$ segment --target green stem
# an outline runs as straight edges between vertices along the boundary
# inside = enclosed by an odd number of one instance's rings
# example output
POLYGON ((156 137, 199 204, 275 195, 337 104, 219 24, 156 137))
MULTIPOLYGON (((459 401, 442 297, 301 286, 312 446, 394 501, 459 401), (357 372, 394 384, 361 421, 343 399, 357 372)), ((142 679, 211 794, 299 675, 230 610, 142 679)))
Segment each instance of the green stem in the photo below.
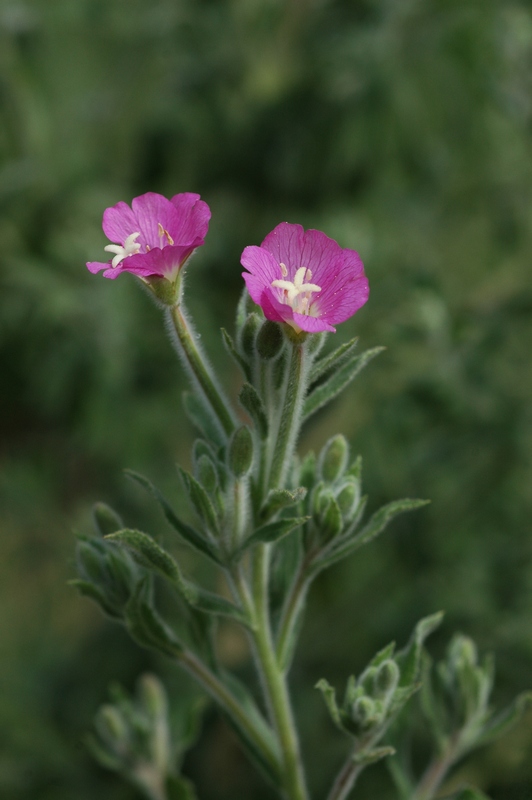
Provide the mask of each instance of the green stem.
POLYGON ((253 557, 253 591, 256 625, 253 635, 256 654, 270 713, 278 738, 282 755, 285 793, 288 800, 307 800, 308 796, 303 773, 298 741, 287 687, 283 673, 277 661, 271 630, 267 589, 269 571, 270 545, 259 545, 253 557))
POLYGON ((436 758, 430 763, 421 779, 412 796, 411 800, 432 800, 443 782, 450 769, 458 757, 456 741, 451 741, 446 749, 440 757, 436 758))
POLYGON ((257 758, 261 762, 268 773, 279 782, 280 768, 279 758, 270 741, 265 737, 264 733, 246 713, 240 703, 212 671, 193 653, 185 650, 178 655, 178 659, 182 667, 190 673, 195 679, 215 701, 233 723, 236 730, 241 734, 244 741, 248 743, 257 758))
POLYGON ((303 343, 292 343, 292 352, 285 385, 284 400, 280 413, 279 424, 269 477, 269 489, 277 488, 283 485, 288 470, 291 464, 293 453, 299 432, 301 410, 307 387, 307 375, 308 371, 305 346, 303 343))
POLYGON ((306 574, 306 564, 302 563, 294 580, 284 604, 278 629, 276 650, 277 654, 277 660, 281 668, 286 672, 289 666, 294 634, 296 626, 304 605, 311 580, 306 574))
POLYGON ((358 777, 364 769, 364 765, 355 763, 350 756, 346 761, 341 769, 329 794, 327 800, 345 800, 348 796, 353 788, 358 777))
POLYGON ((186 366, 201 389, 224 432, 229 437, 236 427, 228 402, 224 397, 222 391, 218 386, 212 371, 198 345, 197 341, 180 301, 169 310, 169 315, 180 345, 180 351, 186 366))

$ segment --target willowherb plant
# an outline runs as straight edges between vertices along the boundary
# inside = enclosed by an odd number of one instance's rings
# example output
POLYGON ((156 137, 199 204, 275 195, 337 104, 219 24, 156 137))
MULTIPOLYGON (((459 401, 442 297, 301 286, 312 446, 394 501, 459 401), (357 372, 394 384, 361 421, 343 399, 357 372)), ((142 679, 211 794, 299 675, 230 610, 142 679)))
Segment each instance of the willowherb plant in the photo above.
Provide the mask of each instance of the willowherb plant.
MULTIPOLYGON (((146 477, 128 473, 156 501, 179 538, 214 563, 227 582, 227 597, 205 588, 184 575, 175 557, 148 533, 124 527, 117 513, 101 502, 93 509, 97 537, 80 537, 77 548, 78 589, 98 602, 107 615, 123 624, 138 643, 167 655, 192 676, 225 715, 252 761, 285 800, 310 799, 289 690, 288 677, 311 583, 319 573, 377 537, 397 515, 424 505, 425 500, 407 499, 391 502, 366 519, 360 456, 352 461, 344 435, 330 438, 317 458, 311 453, 301 459, 294 453, 302 424, 341 392, 383 348, 356 353, 356 338, 322 356, 325 336, 367 302, 369 289, 360 257, 318 231, 283 222, 258 246, 245 247, 242 256, 246 289, 238 306, 235 337, 222 330, 225 346, 243 374, 238 410, 232 407, 203 352, 189 320, 184 301, 184 266, 195 249, 204 243, 210 217, 209 207, 194 193, 177 194, 170 200, 152 192, 134 199, 131 207, 122 202, 104 212, 103 226, 112 260, 86 265, 110 279, 128 271, 138 277, 163 309, 193 389, 184 399, 185 409, 200 435, 193 445, 192 472, 178 469, 197 521, 189 525, 146 477), (218 662, 216 650, 218 617, 227 617, 245 629, 263 695, 262 702, 218 662), (154 582, 164 581, 186 610, 178 628, 157 605, 154 582)), ((334 723, 347 738, 346 762, 332 783, 327 800, 347 799, 363 769, 386 757, 400 800, 432 800, 454 764, 468 752, 503 731, 519 717, 529 696, 523 695, 498 717, 488 707, 492 683, 491 661, 479 666, 474 644, 464 637, 455 637, 434 681, 423 642, 442 620, 439 613, 420 620, 407 646, 396 652, 393 642, 378 653, 358 678, 349 677, 342 704, 325 678, 317 682, 334 723), (433 732, 436 752, 423 775, 416 776, 409 765, 399 712, 422 685, 423 706, 433 732)), ((91 745, 100 762, 126 776, 151 800, 197 797, 191 784, 178 774, 181 756, 194 737, 174 737, 167 722, 165 692, 154 677, 142 681, 137 701, 120 694, 99 712, 91 745)), ((453 797, 472 800, 484 795, 466 786, 453 797)))

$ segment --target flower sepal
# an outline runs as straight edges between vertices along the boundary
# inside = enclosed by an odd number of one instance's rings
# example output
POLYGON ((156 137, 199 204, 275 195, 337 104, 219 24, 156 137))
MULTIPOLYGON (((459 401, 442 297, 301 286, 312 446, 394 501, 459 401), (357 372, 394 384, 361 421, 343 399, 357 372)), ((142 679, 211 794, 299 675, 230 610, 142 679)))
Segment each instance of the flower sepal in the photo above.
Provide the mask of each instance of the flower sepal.
POLYGON ((152 276, 141 279, 147 288, 155 298, 157 302, 166 307, 174 307, 179 301, 181 285, 180 274, 172 281, 160 276, 152 276))

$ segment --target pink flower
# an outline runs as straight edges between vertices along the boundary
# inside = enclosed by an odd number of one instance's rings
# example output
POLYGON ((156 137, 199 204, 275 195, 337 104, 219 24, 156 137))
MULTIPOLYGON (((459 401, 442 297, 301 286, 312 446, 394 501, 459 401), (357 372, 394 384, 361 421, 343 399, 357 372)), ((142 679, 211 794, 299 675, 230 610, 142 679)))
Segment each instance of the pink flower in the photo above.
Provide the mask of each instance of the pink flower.
POLYGON ((271 320, 290 324, 294 329, 308 332, 335 331, 334 325, 346 320, 365 304, 369 295, 369 287, 361 259, 356 251, 342 248, 333 240, 320 231, 312 230, 305 231, 301 225, 282 222, 263 241, 260 247, 248 245, 242 253, 241 263, 249 272, 242 273, 249 293, 255 303, 261 306, 266 317, 271 320))
POLYGON ((113 243, 103 249, 115 255, 107 262, 88 262, 87 267, 93 274, 105 268, 104 277, 113 279, 124 272, 130 272, 144 279, 157 276, 173 282, 183 264, 196 248, 204 243, 211 214, 208 206, 198 194, 190 193, 177 194, 169 200, 158 194, 150 192, 133 199, 131 209, 124 201, 104 211, 102 226, 105 234, 113 243))

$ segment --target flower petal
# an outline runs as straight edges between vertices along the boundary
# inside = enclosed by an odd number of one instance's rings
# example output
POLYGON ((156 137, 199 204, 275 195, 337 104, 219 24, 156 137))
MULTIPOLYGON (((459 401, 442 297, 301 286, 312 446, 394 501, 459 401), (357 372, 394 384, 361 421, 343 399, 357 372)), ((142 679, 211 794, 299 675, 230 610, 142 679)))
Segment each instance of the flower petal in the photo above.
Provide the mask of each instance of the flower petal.
POLYGON ((137 220, 133 211, 125 202, 122 201, 112 207, 108 208, 104 211, 102 225, 104 233, 110 241, 119 244, 123 246, 128 236, 140 229, 137 226, 137 220))

